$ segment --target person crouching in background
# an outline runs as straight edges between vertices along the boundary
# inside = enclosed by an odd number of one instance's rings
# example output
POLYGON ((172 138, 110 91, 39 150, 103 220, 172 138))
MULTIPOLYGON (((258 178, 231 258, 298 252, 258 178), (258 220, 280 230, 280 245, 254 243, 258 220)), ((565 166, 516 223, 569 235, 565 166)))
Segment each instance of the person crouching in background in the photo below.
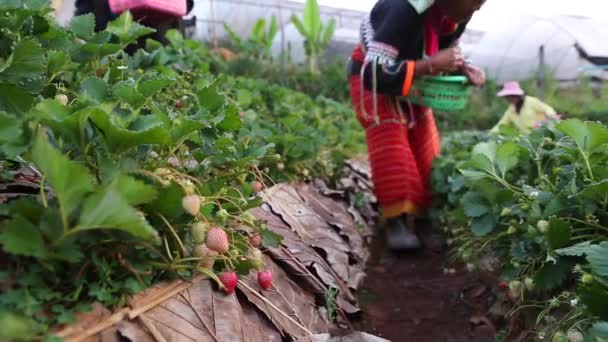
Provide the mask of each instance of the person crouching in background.
POLYGON ((509 104, 508 108, 501 119, 491 131, 495 133, 499 131, 501 126, 506 125, 512 125, 519 130, 520 134, 529 134, 535 128, 548 121, 552 120, 559 121, 561 118, 551 106, 534 97, 527 95, 518 82, 506 82, 497 96, 505 99, 509 104))

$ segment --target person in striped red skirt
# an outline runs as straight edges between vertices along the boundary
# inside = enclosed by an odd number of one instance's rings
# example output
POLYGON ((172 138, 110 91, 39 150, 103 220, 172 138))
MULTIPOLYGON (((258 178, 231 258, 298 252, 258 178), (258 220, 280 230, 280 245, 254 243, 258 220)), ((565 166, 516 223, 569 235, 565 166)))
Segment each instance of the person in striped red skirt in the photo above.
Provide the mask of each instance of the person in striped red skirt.
POLYGON ((473 85, 482 85, 485 81, 485 75, 481 70, 465 62, 457 42, 473 14, 481 8, 485 0, 379 0, 361 26, 361 40, 354 50, 349 63, 349 83, 352 102, 359 121, 365 130, 375 192, 380 205, 389 248, 393 250, 407 250, 421 248, 421 243, 415 231, 415 218, 423 213, 432 200, 429 179, 434 158, 439 154, 440 146, 439 135, 431 109, 414 105, 406 100, 414 80, 422 76, 459 72, 467 76, 473 85))

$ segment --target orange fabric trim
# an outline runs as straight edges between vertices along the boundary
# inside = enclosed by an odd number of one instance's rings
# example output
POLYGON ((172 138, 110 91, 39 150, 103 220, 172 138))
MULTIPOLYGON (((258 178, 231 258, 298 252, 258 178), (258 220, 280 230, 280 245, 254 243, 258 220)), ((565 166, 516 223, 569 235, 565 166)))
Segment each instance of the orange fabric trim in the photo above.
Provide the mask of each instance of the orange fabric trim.
POLYGON ((420 211, 418 207, 412 202, 407 200, 405 201, 399 202, 393 205, 387 206, 381 208, 382 218, 384 219, 396 217, 400 216, 404 214, 412 214, 416 216, 419 216, 420 211))
POLYGON ((413 84, 415 69, 415 62, 413 61, 408 61, 406 65, 405 81, 404 82, 402 90, 402 96, 406 98, 409 94, 413 84))

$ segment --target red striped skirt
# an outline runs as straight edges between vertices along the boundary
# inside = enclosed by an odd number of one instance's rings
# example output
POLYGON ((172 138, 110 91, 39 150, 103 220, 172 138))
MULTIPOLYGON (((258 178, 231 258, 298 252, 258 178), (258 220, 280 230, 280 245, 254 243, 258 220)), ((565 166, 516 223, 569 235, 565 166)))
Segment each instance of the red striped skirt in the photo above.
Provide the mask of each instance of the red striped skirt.
MULTIPOLYGON (((440 152, 440 139, 433 114, 430 109, 409 105, 395 97, 376 94, 375 106, 373 93, 361 87, 361 76, 354 75, 349 78, 351 99, 358 119, 365 130, 375 192, 384 217, 395 217, 406 213, 418 215, 431 205, 432 196, 429 182, 433 162, 440 152)), ((360 51, 355 51, 356 55, 360 56, 360 51)))

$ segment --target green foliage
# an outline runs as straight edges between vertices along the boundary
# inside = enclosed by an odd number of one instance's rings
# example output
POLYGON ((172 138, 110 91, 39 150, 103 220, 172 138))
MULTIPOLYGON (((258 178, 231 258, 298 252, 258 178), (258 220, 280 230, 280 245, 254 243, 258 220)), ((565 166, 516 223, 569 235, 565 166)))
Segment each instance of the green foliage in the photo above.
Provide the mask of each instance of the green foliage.
POLYGON ((266 19, 261 18, 256 21, 252 29, 250 36, 244 40, 226 23, 224 23, 224 28, 230 37, 233 44, 239 51, 239 52, 247 57, 252 57, 254 61, 260 60, 262 61, 271 59, 271 51, 274 40, 279 30, 279 26, 276 17, 273 15, 267 26, 266 19))
MULTIPOLYGON (((36 170, 40 191, 2 204, 0 240, 5 268, 0 276, 0 322, 10 322, 14 330, 4 329, 0 338, 42 339, 52 324, 73 322, 75 312, 88 310, 88 304, 96 300, 109 307, 124 306, 126 297, 161 280, 188 276, 198 270, 215 279, 214 273, 230 268, 245 274, 251 267, 249 245, 237 227, 247 225, 263 236, 265 246, 278 246, 282 238, 244 212, 261 204, 251 188, 251 182, 331 176, 346 157, 361 150, 362 134, 349 107, 324 97, 315 98, 260 80, 213 75, 209 71, 213 60, 204 45, 185 39, 174 30, 167 33, 168 47, 149 40, 145 49, 128 56, 121 50, 151 30, 133 21, 129 13, 123 14, 104 31, 95 33, 92 15, 74 18, 67 28, 59 27, 50 16, 47 1, 0 2, 1 42, 0 63, 0 119, 2 174, 7 181, 20 176, 19 170, 28 165, 36 170), (194 245, 189 226, 200 220, 225 228, 231 237, 229 253, 211 270, 201 270, 197 259, 187 257, 194 245), (198 194, 201 204, 198 212, 183 208, 182 197, 198 194)), ((272 22, 267 31, 258 26, 253 35, 269 40, 278 30, 272 22)))
MULTIPOLYGON (((607 124, 608 105, 606 100, 608 96, 608 85, 600 83, 594 83, 585 79, 578 80, 577 84, 573 84, 566 87, 560 86, 553 78, 549 77, 545 91, 541 92, 535 81, 531 80, 522 82, 522 86, 529 95, 541 98, 566 118, 577 118, 583 120, 599 121, 607 124)), ((484 87, 474 90, 467 107, 461 111, 454 113, 436 113, 438 124, 442 131, 456 131, 478 129, 484 130, 492 128, 499 120, 507 109, 507 102, 496 96, 501 86, 490 79, 484 87)))
POLYGON ((319 6, 316 0, 307 0, 305 4, 304 12, 302 18, 293 15, 291 21, 305 40, 304 45, 305 50, 309 63, 309 68, 312 73, 319 73, 319 60, 322 55, 323 51, 331 41, 335 32, 336 22, 333 18, 326 23, 322 22, 319 6))
POLYGON ((542 333, 552 334, 559 330, 566 331, 577 315, 606 320, 608 300, 608 215, 606 211, 608 200, 605 184, 608 179, 608 129, 603 124, 570 119, 556 124, 552 123, 533 131, 529 136, 503 135, 489 135, 482 133, 455 133, 444 139, 443 156, 436 162, 432 180, 436 195, 433 217, 448 228, 453 242, 452 258, 473 262, 479 257, 490 255, 499 259, 506 280, 532 280, 534 291, 525 295, 526 302, 517 303, 523 307, 537 300, 544 300, 547 306, 532 305, 526 310, 533 311, 540 307, 538 320, 534 323, 542 333), (560 316, 560 320, 542 320, 548 313, 560 316), (570 306, 575 308, 564 311, 562 301, 554 298, 562 298, 570 306), (573 298, 574 291, 580 300, 573 298))

